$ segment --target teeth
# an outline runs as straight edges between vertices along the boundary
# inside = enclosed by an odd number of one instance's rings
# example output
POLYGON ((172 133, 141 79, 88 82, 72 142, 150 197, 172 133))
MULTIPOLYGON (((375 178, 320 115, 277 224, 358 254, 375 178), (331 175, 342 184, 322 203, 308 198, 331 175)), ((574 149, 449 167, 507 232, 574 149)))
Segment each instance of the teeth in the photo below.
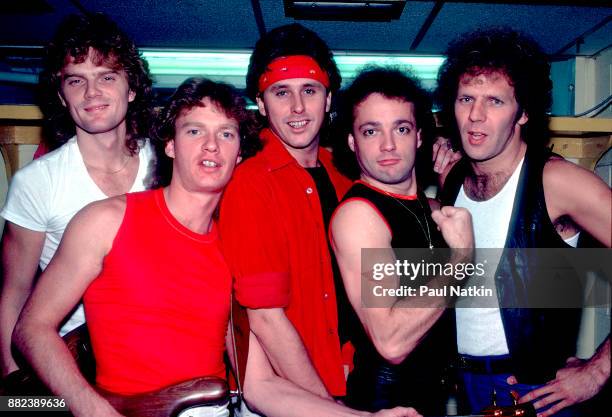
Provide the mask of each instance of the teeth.
POLYGON ((204 160, 201 164, 207 167, 216 167, 219 165, 216 162, 207 160, 204 160))
POLYGON ((307 121, 297 121, 293 122, 289 122, 288 124, 292 127, 295 128, 300 128, 306 125, 307 121))

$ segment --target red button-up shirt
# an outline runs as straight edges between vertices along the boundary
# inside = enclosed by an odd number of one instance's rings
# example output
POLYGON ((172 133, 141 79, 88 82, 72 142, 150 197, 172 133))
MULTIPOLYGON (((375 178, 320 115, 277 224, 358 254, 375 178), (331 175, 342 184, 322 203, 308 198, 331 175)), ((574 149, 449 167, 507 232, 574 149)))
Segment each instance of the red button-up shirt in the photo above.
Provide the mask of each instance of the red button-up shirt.
MULTIPOLYGON (((319 198, 316 185, 309 173, 290 155, 276 135, 270 129, 264 129, 261 134, 264 144, 263 150, 254 157, 245 161, 236 170, 225 191, 221 206, 219 223, 224 252, 233 274, 236 299, 242 306, 253 309, 281 307, 298 332, 319 375, 330 393, 335 396, 345 395, 345 384, 338 332, 338 321, 333 274, 319 198)), ((331 161, 331 154, 322 147, 319 151, 319 160, 325 168, 335 188, 339 201, 351 183, 337 171, 331 161)))

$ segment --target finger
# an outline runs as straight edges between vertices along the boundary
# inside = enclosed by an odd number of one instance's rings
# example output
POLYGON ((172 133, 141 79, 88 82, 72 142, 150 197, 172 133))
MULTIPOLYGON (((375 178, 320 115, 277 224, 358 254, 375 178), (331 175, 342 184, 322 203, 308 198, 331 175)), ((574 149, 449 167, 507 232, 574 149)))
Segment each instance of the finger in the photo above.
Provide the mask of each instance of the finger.
POLYGON ((564 395, 561 394, 563 393, 558 392, 554 392, 549 395, 545 396, 534 402, 533 403, 533 404, 536 409, 537 410, 545 407, 549 405, 565 399, 564 395))
POLYGON ((418 411, 413 408, 408 408, 407 412, 406 413, 406 417, 423 417, 418 411))
POLYGON ((447 151, 442 160, 441 164, 441 168, 443 169, 447 167, 451 160, 453 153, 451 150, 447 150, 447 151))
POLYGON ((506 381, 508 384, 513 385, 517 384, 518 382, 517 378, 513 375, 512 375, 508 377, 506 381))
POLYGON ((440 148, 440 144, 437 142, 436 141, 433 145, 432 150, 432 161, 435 161, 437 157, 437 154, 440 148))
POLYGON ((566 360, 566 364, 572 366, 576 366, 581 365, 583 361, 580 359, 576 357, 570 357, 566 360))
POLYGON ((523 403, 530 402, 550 393, 554 392, 554 387, 548 384, 536 389, 529 392, 523 396, 519 399, 519 403, 523 403))
POLYGON ((537 414, 538 417, 547 417, 551 416, 555 414, 562 409, 565 408, 570 405, 572 405, 565 401, 561 401, 548 409, 542 412, 537 414))
POLYGON ((441 225, 439 224, 444 221, 445 217, 440 209, 435 209, 437 210, 433 210, 431 214, 432 219, 436 224, 437 226, 441 225))
POLYGON ((455 162, 462 158, 462 156, 460 152, 458 151, 452 151, 451 158, 451 162, 455 162))
POLYGON ((434 171, 438 173, 442 172, 444 167, 446 166, 444 160, 447 158, 450 151, 448 149, 441 147, 438 151, 436 155, 434 166, 434 171))

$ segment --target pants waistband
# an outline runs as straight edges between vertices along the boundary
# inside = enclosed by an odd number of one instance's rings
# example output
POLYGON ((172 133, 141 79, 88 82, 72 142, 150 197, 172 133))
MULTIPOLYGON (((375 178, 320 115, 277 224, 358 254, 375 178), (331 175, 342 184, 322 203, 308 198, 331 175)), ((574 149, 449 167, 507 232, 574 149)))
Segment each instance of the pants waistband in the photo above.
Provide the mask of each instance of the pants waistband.
POLYGON ((474 373, 483 374, 500 374, 513 373, 513 362, 509 355, 495 356, 481 356, 459 355, 457 363, 458 369, 474 373))

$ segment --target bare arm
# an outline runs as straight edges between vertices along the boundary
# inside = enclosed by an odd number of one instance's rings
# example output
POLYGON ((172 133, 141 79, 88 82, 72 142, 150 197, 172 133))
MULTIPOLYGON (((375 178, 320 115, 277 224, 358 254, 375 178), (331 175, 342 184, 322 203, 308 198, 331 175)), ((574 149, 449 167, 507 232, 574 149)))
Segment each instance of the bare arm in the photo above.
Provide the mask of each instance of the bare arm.
MULTIPOLYGON (((341 206, 335 214, 331 224, 332 244, 340 269, 348 297, 367 333, 380 354, 391 363, 401 363, 417 345, 444 311, 443 303, 438 307, 419 308, 419 307, 402 308, 396 304, 392 307, 368 308, 362 307, 362 278, 372 281, 369 272, 367 278, 362 276, 361 248, 387 248, 388 252, 383 259, 376 259, 377 263, 395 263, 395 256, 391 248, 391 234, 385 223, 375 211, 366 203, 357 200, 348 202, 341 206), (358 229, 353 226, 360 223, 358 229)), ((472 233, 466 228, 471 226, 471 220, 458 234, 457 246, 461 248, 473 246, 472 233)), ((446 222, 447 216, 440 215, 446 222)))
POLYGON ((550 219, 554 222, 560 217, 566 215, 582 228, 607 247, 612 247, 612 193, 610 189, 601 179, 591 172, 572 163, 561 159, 556 159, 548 162, 544 169, 543 180, 546 202, 550 219))
POLYGON ((313 365, 298 333, 282 308, 270 308, 268 309, 248 309, 249 324, 252 332, 257 338, 276 372, 283 378, 312 393, 325 398, 331 398, 313 365))
POLYGON ((302 416, 313 417, 340 417, 363 416, 392 417, 417 417, 421 416, 414 409, 399 407, 389 410, 382 410, 377 413, 372 413, 353 410, 337 403, 332 400, 315 395, 276 375, 271 366, 264 351, 252 332, 249 341, 249 351, 245 381, 244 393, 247 403, 258 412, 270 417, 282 416, 287 417, 298 417, 302 416))
POLYGON ((95 279, 101 270, 103 260, 111 245, 123 215, 124 200, 112 199, 90 205, 77 214, 69 224, 61 243, 52 261, 41 277, 19 318, 13 337, 14 343, 21 351, 43 381, 53 392, 65 399, 74 416, 119 416, 108 402, 98 395, 80 373, 67 347, 57 333, 57 329, 61 321, 79 301, 90 283, 95 279))
POLYGON ((0 330, 1 368, 1 377, 19 369, 11 354, 11 336, 20 313, 27 299, 31 292, 45 238, 45 233, 30 230, 6 221, 2 242, 2 270, 3 274, 2 289, 0 300, 0 330))
POLYGON ((538 415, 547 417, 566 407, 585 401, 595 396, 603 387, 610 377, 610 341, 609 336, 600 346, 592 357, 586 361, 575 358, 569 358, 565 367, 557 371, 555 379, 549 382, 542 387, 532 391, 521 398, 519 402, 526 402, 535 401, 534 406, 536 410, 556 402, 552 407, 538 415))

